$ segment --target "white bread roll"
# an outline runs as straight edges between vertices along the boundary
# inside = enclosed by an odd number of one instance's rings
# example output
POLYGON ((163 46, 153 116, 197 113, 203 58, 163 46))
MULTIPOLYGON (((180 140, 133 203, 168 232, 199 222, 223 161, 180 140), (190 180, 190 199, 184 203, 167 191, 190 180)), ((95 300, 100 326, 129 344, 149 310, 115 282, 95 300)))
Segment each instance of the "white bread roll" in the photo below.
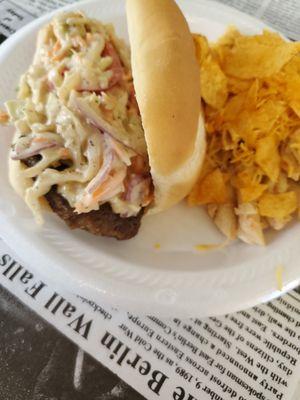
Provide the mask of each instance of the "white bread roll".
POLYGON ((200 107, 200 78, 192 36, 185 19, 177 4, 172 0, 127 0, 127 14, 131 53, 132 68, 137 101, 140 109, 145 136, 147 144, 152 177, 155 188, 155 202, 150 212, 159 212, 181 201, 190 191, 198 177, 205 153, 205 134, 203 120, 200 107))

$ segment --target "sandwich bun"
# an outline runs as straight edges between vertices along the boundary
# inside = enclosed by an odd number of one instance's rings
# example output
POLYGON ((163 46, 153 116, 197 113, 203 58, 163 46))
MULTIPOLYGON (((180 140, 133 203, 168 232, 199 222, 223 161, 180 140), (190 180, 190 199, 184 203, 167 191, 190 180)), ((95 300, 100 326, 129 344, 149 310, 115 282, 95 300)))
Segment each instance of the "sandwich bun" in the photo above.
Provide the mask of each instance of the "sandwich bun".
POLYGON ((158 212, 168 208, 182 200, 190 191, 199 175, 205 152, 205 133, 201 106, 199 68, 197 64, 193 39, 186 21, 175 1, 171 0, 128 0, 126 5, 129 36, 131 48, 131 56, 132 70, 137 101, 139 106, 147 145, 152 178, 155 189, 155 201, 149 213, 158 212))

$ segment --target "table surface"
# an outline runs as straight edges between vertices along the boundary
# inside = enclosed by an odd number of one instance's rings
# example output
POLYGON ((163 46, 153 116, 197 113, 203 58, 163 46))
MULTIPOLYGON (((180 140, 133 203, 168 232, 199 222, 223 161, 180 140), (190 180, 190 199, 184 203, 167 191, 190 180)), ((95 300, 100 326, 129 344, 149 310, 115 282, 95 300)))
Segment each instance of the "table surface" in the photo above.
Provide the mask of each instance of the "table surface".
POLYGON ((54 328, 25 306, 17 299, 0 286, 0 400, 109 400, 118 399, 143 400, 144 398, 90 356, 86 354, 54 328))

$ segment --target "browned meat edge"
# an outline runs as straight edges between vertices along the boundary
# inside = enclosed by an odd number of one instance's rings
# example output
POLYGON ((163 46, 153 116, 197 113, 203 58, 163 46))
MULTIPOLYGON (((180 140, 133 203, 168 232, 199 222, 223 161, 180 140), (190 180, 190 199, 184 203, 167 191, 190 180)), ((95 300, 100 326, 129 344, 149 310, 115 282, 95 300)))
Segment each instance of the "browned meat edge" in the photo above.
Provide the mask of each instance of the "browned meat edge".
MULTIPOLYGON (((137 234, 140 227, 141 221, 144 212, 143 208, 137 216, 124 218, 119 215, 114 213, 109 203, 106 203, 100 206, 98 210, 80 214, 75 213, 73 208, 69 204, 67 200, 57 192, 56 187, 53 187, 45 196, 52 210, 72 229, 83 229, 95 235, 113 237, 119 240, 124 240, 132 238, 137 234)), ((33 166, 40 158, 32 157, 22 161, 28 166, 33 166)))

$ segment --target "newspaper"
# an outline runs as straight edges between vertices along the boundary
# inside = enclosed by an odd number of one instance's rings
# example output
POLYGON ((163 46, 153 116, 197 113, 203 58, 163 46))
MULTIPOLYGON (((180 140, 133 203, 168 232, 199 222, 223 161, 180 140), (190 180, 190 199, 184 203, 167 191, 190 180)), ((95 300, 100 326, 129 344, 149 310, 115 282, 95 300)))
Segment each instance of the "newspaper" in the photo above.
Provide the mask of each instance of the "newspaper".
MULTIPOLYGON (((291 39, 296 40, 300 39, 300 26, 299 22, 300 10, 299 0, 288 0, 284 1, 278 0, 219 0, 219 2, 229 5, 239 10, 256 17, 262 20, 274 28, 280 31, 291 39)), ((68 4, 75 3, 77 0, 0 0, 0 43, 22 26, 39 16, 47 12, 68 4)))
POLYGON ((300 5, 298 0, 288 0, 284 1, 278 0, 220 0, 220 2, 226 4, 246 13, 254 16, 262 20, 274 28, 280 31, 292 40, 300 40, 300 26, 299 22, 300 10, 300 5))
MULTIPOLYGON (((161 319, 154 316, 142 317, 85 299, 68 292, 56 282, 51 282, 43 277, 40 271, 33 271, 30 266, 24 266, 21 261, 0 239, 0 284, 13 293, 23 302, 104 365, 148 399, 201 400, 253 399, 264 400, 288 400, 300 398, 298 382, 300 373, 300 294, 294 291, 273 302, 255 307, 251 309, 217 318, 161 319)), ((300 27, 299 23, 300 5, 296 0, 281 2, 277 0, 222 0, 227 4, 260 18, 292 39, 300 39, 300 27)), ((0 0, 0 43, 22 26, 46 12, 72 2, 68 0, 0 0)))
POLYGON ((52 282, 42 276, 41 271, 36 271, 21 264, 17 256, 0 241, 0 284, 13 293, 22 301, 80 346, 84 350, 110 369, 147 399, 202 400, 225 400, 229 399, 250 400, 281 400, 290 399, 295 391, 300 372, 300 294, 294 291, 270 303, 258 306, 238 313, 204 319, 193 318, 183 319, 161 319, 154 316, 142 317, 104 305, 68 292, 56 282, 52 282))

